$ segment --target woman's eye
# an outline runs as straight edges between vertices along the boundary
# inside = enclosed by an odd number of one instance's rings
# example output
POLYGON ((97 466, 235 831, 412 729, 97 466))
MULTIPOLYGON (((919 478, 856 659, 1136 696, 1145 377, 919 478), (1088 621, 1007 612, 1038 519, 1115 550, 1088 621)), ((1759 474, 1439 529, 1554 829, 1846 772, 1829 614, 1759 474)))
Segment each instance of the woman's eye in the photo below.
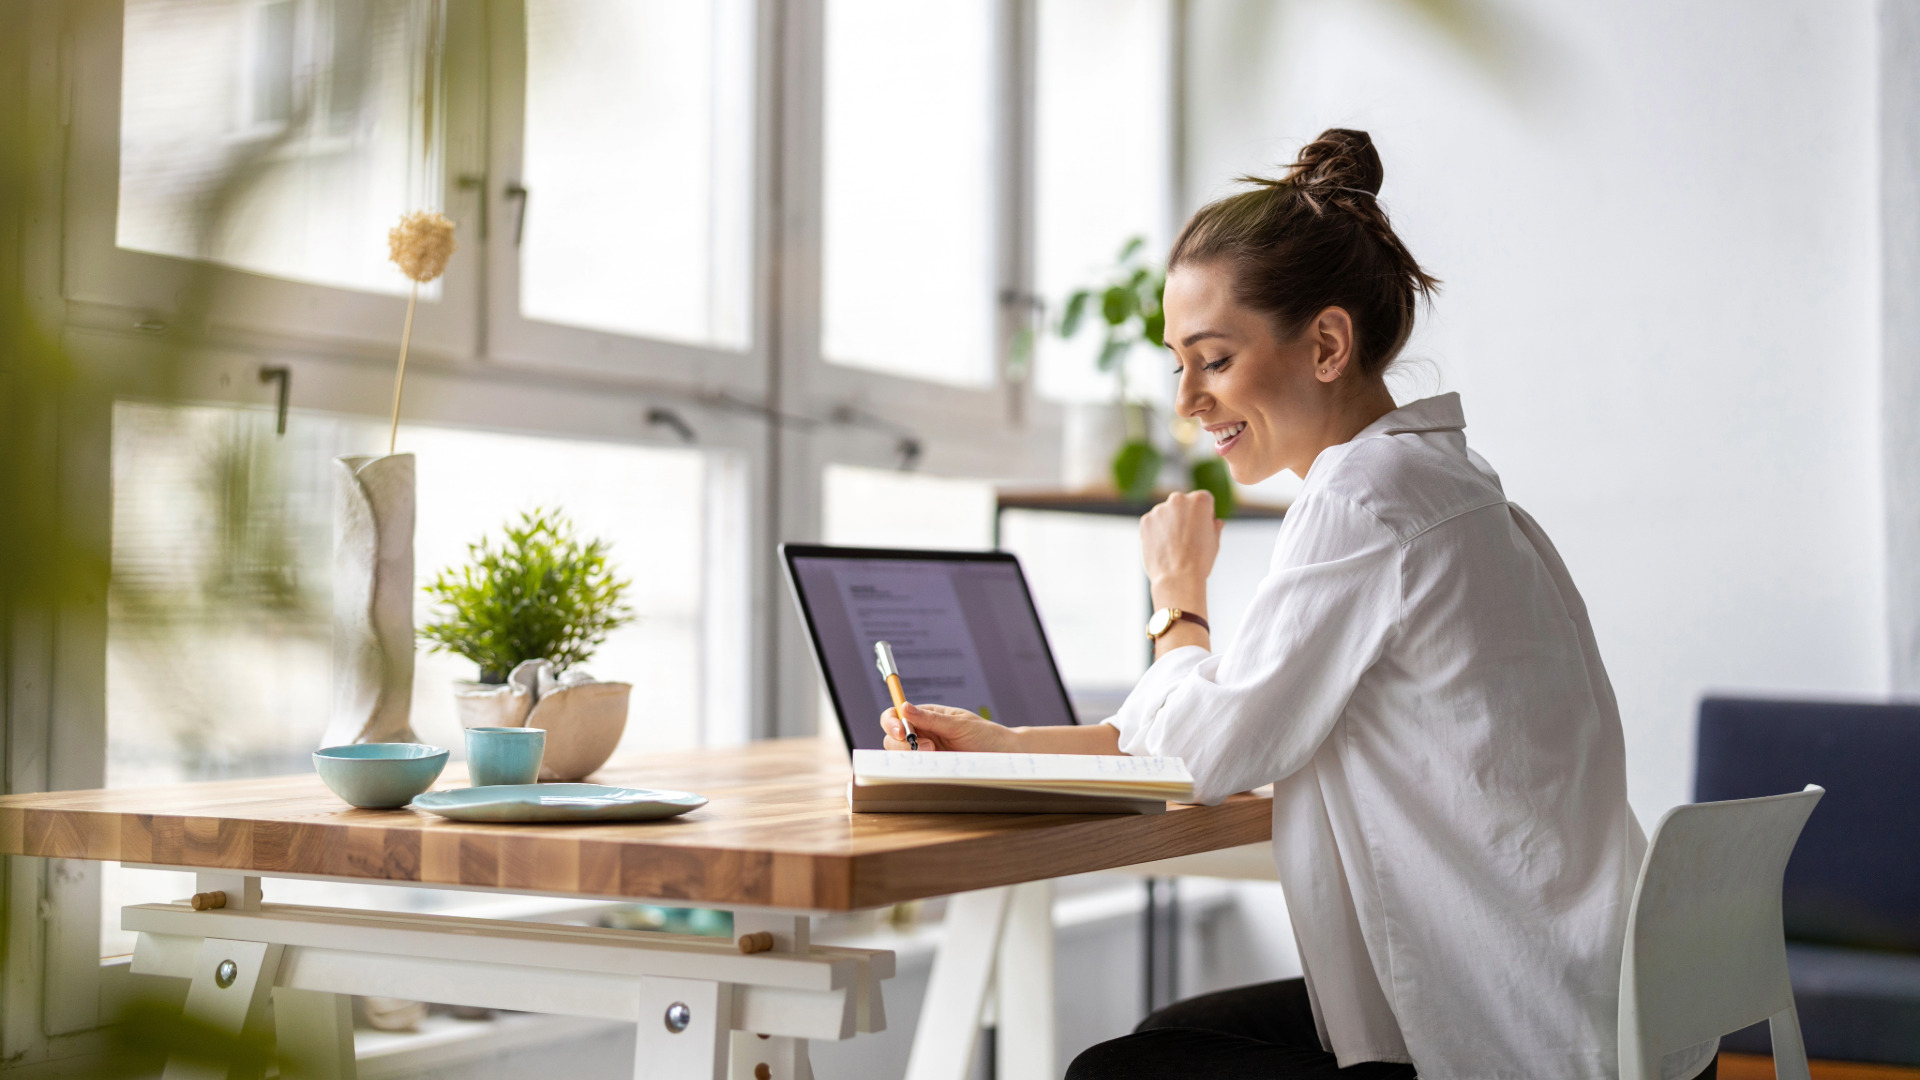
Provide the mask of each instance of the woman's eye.
MULTIPOLYGON (((1210 372, 1220 371, 1231 362, 1232 357, 1225 357, 1218 360, 1202 363, 1203 370, 1210 372)), ((1181 365, 1173 368, 1173 374, 1177 377, 1185 371, 1185 366, 1181 365)))

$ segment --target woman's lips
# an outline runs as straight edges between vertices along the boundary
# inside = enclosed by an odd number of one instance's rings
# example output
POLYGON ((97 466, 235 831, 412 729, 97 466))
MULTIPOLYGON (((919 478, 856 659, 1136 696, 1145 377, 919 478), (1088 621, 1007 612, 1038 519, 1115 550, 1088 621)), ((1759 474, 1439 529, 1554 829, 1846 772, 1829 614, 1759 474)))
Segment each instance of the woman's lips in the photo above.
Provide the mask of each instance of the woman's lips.
POLYGON ((1217 453, 1223 456, 1234 446, 1247 429, 1247 423, 1243 421, 1209 431, 1215 440, 1214 446, 1217 453))

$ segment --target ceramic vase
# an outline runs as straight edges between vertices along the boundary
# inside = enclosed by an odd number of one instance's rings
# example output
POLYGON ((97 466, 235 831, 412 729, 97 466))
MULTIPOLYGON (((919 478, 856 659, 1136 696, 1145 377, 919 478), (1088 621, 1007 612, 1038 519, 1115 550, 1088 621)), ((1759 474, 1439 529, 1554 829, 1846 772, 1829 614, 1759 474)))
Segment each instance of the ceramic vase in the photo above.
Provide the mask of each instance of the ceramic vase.
POLYGON ((409 724, 415 649, 413 618, 413 547, 415 520, 415 464, 412 454, 335 458, 333 597, 333 649, 334 703, 324 745, 366 742, 418 742, 409 724))

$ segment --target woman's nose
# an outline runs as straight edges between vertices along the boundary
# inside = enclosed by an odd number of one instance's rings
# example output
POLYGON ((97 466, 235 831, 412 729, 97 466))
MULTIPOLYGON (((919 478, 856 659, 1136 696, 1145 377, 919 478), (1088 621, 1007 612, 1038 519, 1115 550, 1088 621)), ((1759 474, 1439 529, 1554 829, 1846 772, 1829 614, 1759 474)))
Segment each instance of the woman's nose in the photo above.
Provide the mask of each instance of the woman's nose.
POLYGON ((1176 415, 1187 418, 1194 418, 1204 411, 1211 400, 1198 385, 1198 378, 1193 365, 1188 365, 1179 377, 1174 401, 1176 415))

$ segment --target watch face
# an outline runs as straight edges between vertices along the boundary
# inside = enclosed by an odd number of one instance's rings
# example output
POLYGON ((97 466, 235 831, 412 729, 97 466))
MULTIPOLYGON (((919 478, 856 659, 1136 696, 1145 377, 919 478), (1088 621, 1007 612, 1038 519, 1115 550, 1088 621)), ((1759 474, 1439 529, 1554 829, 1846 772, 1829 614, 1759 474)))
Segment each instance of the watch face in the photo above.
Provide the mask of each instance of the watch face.
POLYGON ((1164 633, 1171 625, 1173 621, 1172 609, 1162 608, 1153 613, 1147 625, 1149 635, 1156 637, 1164 633))

